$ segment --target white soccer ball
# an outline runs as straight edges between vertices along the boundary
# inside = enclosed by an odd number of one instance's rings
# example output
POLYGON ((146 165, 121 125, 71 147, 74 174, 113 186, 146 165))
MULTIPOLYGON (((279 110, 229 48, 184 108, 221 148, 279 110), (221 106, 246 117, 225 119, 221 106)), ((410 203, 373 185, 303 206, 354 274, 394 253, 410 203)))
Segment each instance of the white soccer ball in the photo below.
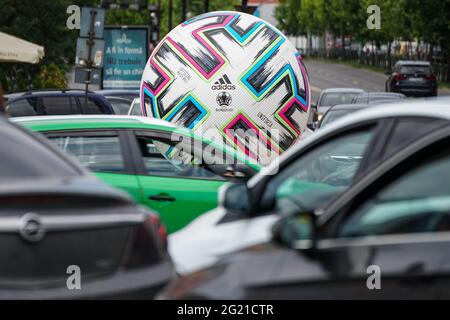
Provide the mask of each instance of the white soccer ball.
POLYGON ((269 158, 276 156, 291 146, 300 136, 306 127, 310 106, 310 88, 307 73, 299 53, 286 37, 275 27, 255 16, 239 12, 221 11, 204 14, 193 18, 181 24, 174 29, 158 44, 148 61, 143 74, 141 85, 141 104, 144 115, 166 120, 191 129, 201 134, 212 127, 228 143, 243 150, 247 154, 260 160, 264 158, 257 151, 262 146, 271 152, 269 158), (242 131, 250 132, 252 137, 258 140, 257 145, 247 136, 241 134, 242 131))

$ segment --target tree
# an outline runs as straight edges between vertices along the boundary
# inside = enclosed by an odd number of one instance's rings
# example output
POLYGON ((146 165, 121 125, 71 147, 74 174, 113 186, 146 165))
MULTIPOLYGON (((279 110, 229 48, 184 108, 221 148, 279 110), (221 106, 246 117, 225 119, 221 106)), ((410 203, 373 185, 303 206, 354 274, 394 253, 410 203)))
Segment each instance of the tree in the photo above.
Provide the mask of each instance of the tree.
POLYGON ((299 36, 307 32, 305 20, 299 19, 299 15, 301 12, 301 5, 306 0, 280 0, 279 5, 275 9, 274 15, 278 22, 278 27, 282 30, 287 34, 293 36, 299 36))
POLYGON ((66 20, 68 16, 66 12, 67 7, 72 4, 83 5, 93 5, 98 1, 86 0, 81 1, 61 0, 41 0, 37 1, 31 0, 1 0, 0 6, 2 13, 0 16, 0 31, 4 32, 37 44, 45 47, 45 56, 39 66, 24 64, 0 64, 0 80, 6 92, 12 89, 11 86, 12 82, 16 82, 16 90, 23 90, 30 86, 39 71, 40 66, 52 63, 65 71, 69 69, 75 58, 75 52, 76 38, 78 34, 78 30, 69 30, 66 26, 66 20))

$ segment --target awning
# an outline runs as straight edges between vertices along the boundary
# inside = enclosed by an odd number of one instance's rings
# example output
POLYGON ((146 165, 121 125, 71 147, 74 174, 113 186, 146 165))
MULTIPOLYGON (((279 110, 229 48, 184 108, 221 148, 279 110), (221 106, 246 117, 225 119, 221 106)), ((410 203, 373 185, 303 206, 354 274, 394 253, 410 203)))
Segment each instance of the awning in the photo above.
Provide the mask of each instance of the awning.
POLYGON ((4 33, 0 32, 0 62, 22 62, 35 64, 39 62, 44 56, 44 47, 40 46, 4 33))

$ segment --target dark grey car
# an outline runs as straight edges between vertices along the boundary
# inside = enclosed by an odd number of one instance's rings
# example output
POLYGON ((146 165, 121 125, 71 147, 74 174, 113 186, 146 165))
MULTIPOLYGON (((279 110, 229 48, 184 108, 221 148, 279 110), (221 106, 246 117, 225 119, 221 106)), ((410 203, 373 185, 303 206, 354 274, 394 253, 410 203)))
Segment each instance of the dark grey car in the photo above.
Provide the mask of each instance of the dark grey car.
POLYGON ((155 292, 164 285, 173 274, 172 264, 166 250, 166 234, 156 215, 134 204, 127 196, 101 182, 40 137, 31 134, 0 117, 0 182, 0 299, 132 298, 152 298, 155 292))
POLYGON ((426 61, 398 61, 395 65, 392 71, 388 73, 389 77, 386 81, 386 92, 395 92, 404 94, 408 96, 437 96, 437 91, 438 87, 437 83, 437 79, 433 72, 430 62, 426 61))

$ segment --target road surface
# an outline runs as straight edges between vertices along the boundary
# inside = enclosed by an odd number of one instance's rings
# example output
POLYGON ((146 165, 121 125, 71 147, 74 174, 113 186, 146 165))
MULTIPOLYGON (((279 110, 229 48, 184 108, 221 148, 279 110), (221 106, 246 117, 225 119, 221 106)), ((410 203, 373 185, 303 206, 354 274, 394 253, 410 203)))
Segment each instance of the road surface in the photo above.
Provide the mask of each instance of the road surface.
MULTIPOLYGON (((316 103, 321 90, 336 87, 352 87, 361 88, 367 91, 385 91, 385 83, 387 76, 382 73, 372 71, 361 68, 356 68, 342 64, 338 64, 305 59, 305 64, 307 68, 311 84, 312 102, 316 103)), ((439 89, 438 95, 450 95, 450 90, 446 89, 439 89)))

